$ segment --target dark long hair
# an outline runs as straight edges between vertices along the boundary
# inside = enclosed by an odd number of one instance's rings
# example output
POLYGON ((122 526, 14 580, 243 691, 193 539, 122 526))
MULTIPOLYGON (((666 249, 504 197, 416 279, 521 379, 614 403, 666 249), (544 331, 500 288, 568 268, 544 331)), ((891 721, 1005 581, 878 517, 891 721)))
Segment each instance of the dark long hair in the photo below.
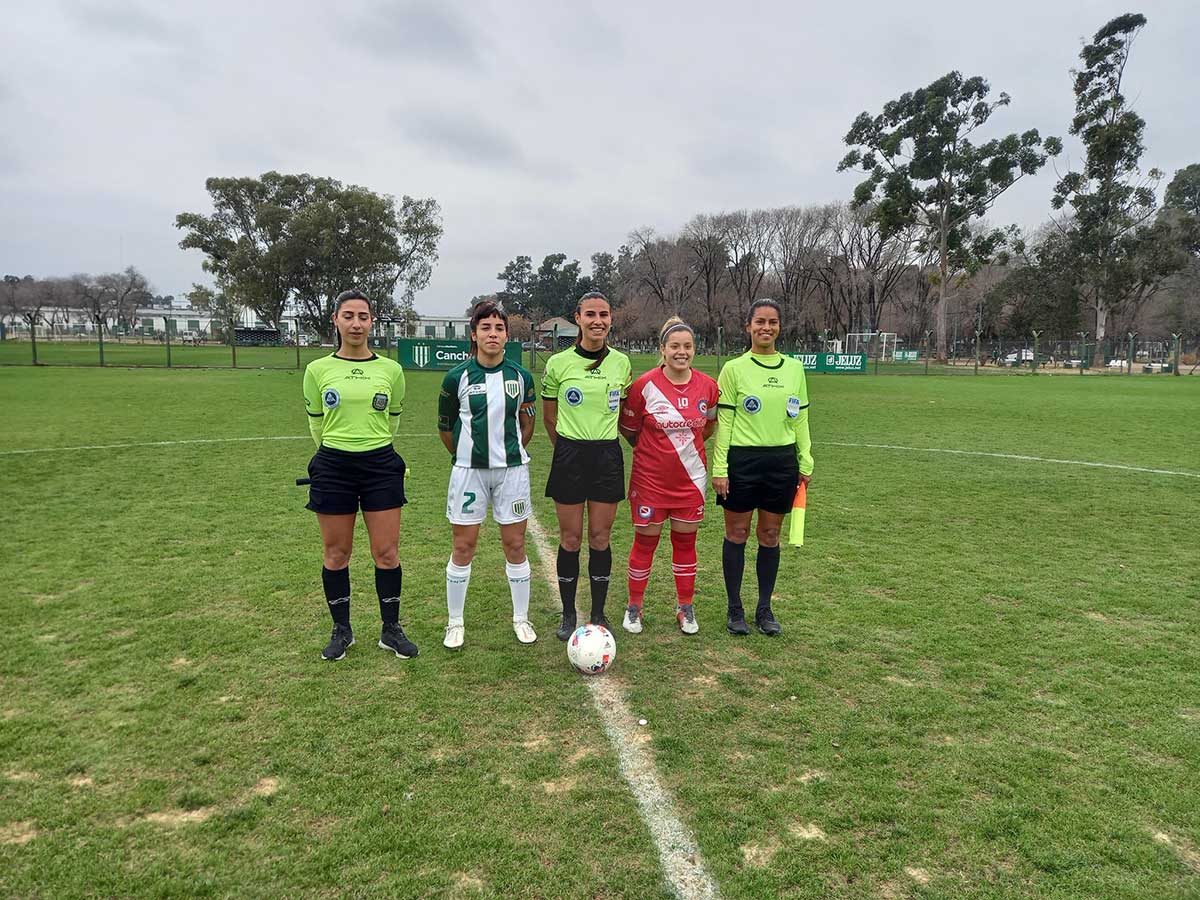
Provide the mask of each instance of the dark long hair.
POLYGON ((779 303, 772 299, 764 299, 755 300, 750 306, 744 324, 749 325, 753 318, 755 312, 758 308, 765 307, 772 308, 777 314, 782 326, 783 318, 782 311, 779 303))
POLYGON ((469 325, 470 354, 476 357, 478 350, 478 342, 474 338, 474 333, 479 322, 490 317, 498 317, 505 323, 507 332, 509 325, 509 319, 507 314, 497 302, 492 300, 482 300, 473 309, 469 325))
MULTIPOLYGON (((593 299, 602 300, 611 307, 611 302, 601 291, 589 291, 580 297, 574 314, 578 315, 581 311, 583 302, 593 299)), ((596 371, 611 351, 606 337, 597 359, 590 366, 586 367, 585 371, 596 371)), ((576 326, 580 328, 576 334, 575 347, 581 346, 582 327, 576 326)))
MULTIPOLYGON (((374 315, 374 308, 369 297, 364 293, 356 289, 352 289, 341 292, 335 299, 334 319, 345 302, 353 300, 361 300, 367 304, 369 314, 374 315)), ((340 347, 341 341, 340 332, 335 326, 335 342, 336 340, 335 353, 340 347)))

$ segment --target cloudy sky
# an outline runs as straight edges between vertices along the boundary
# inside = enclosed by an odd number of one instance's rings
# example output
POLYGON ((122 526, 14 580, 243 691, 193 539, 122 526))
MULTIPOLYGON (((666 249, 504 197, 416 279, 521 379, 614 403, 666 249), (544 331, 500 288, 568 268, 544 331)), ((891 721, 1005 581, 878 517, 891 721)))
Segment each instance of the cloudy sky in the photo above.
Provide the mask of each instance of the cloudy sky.
MULTIPOLYGON (((1194 0, 1127 5, 1112 2, 908 3, 704 2, 429 2, 425 0, 356 0, 335 5, 307 0, 154 4, 137 0, 52 0, 40 3, 4 2, 5 43, 0 73, 0 272, 44 276, 139 266, 158 292, 180 294, 205 277, 198 252, 178 250, 174 217, 180 211, 210 212, 205 177, 307 171, 391 194, 437 198, 446 229, 433 279, 416 304, 425 313, 459 313, 473 295, 498 289, 494 276, 513 256, 562 252, 585 261, 596 250, 615 251, 630 230, 646 225, 669 234, 697 213, 847 199, 856 178, 835 171, 852 118, 953 69, 984 76, 1014 99, 989 122, 995 132, 1035 128, 1065 137, 1073 109, 1070 75, 1083 39, 1118 13, 1141 10, 1148 18, 1127 73, 1128 93, 1147 122, 1145 163, 1168 173, 1200 159, 1200 16, 1194 0)), ((1045 218, 1054 177, 1050 172, 1017 185, 994 209, 991 221, 1034 226, 1045 218)), ((1060 169, 1079 158, 1079 145, 1070 139, 1060 169)))

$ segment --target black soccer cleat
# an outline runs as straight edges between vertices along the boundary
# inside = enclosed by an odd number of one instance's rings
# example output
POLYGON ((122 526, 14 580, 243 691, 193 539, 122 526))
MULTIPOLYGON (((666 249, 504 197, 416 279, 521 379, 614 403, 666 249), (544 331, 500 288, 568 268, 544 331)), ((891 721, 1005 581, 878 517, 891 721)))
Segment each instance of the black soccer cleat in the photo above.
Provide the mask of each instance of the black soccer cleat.
POLYGON ((741 636, 749 635, 750 630, 745 620, 744 612, 740 609, 730 610, 728 614, 727 629, 730 634, 741 636))
POLYGON ((577 615, 573 612, 571 613, 564 613, 559 627, 556 632, 556 637, 561 641, 567 641, 575 631, 577 626, 577 615))
POLYGON ((336 624, 333 628, 330 641, 322 652, 322 658, 327 661, 336 661, 344 659, 348 648, 354 645, 355 641, 351 627, 346 625, 336 624))
POLYGON ((767 636, 778 636, 781 632, 781 625, 775 618, 770 607, 759 609, 756 613, 756 626, 761 633, 767 636))
POLYGON ((378 648, 393 651, 397 657, 404 659, 412 658, 418 656, 419 651, 416 645, 406 637, 402 628, 398 623, 383 625, 381 636, 378 644, 378 648))
POLYGON ((602 613, 597 616, 590 617, 589 624, 601 626, 610 631, 611 633, 612 629, 605 615, 602 613))

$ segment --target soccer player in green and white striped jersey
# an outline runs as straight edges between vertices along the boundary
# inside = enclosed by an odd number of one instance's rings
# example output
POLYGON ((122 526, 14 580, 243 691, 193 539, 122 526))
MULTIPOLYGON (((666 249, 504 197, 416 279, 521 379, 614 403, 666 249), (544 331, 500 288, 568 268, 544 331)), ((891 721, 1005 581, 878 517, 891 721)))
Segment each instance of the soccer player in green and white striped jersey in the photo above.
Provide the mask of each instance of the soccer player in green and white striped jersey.
POLYGON ((464 613, 466 596, 480 528, 490 504, 493 516, 500 529, 513 608, 513 628, 520 643, 533 643, 537 636, 528 618, 531 570, 525 551, 526 522, 532 508, 526 447, 533 434, 535 393, 533 376, 517 362, 504 358, 508 334, 508 316, 494 301, 483 301, 474 308, 470 322, 472 357, 447 373, 438 400, 438 434, 453 458, 446 513, 454 532, 453 552, 446 569, 448 620, 443 645, 450 649, 461 649, 465 634, 464 613))

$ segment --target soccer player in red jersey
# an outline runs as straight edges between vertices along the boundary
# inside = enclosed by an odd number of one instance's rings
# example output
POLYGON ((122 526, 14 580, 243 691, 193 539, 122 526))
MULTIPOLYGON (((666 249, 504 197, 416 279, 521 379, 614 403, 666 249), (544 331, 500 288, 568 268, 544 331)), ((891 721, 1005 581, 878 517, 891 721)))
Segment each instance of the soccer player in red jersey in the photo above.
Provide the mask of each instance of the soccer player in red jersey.
POLYGON ((704 516, 707 481, 707 463, 704 442, 715 430, 719 392, 716 380, 691 368, 695 350, 694 331, 676 316, 662 325, 659 341, 662 363, 633 381, 620 421, 620 430, 634 448, 629 497, 635 533, 628 569, 629 602, 622 625, 627 632, 641 633, 643 601, 652 562, 665 521, 671 520, 672 565, 677 595, 676 619, 685 635, 698 632, 693 603, 696 572, 696 533, 704 516))

